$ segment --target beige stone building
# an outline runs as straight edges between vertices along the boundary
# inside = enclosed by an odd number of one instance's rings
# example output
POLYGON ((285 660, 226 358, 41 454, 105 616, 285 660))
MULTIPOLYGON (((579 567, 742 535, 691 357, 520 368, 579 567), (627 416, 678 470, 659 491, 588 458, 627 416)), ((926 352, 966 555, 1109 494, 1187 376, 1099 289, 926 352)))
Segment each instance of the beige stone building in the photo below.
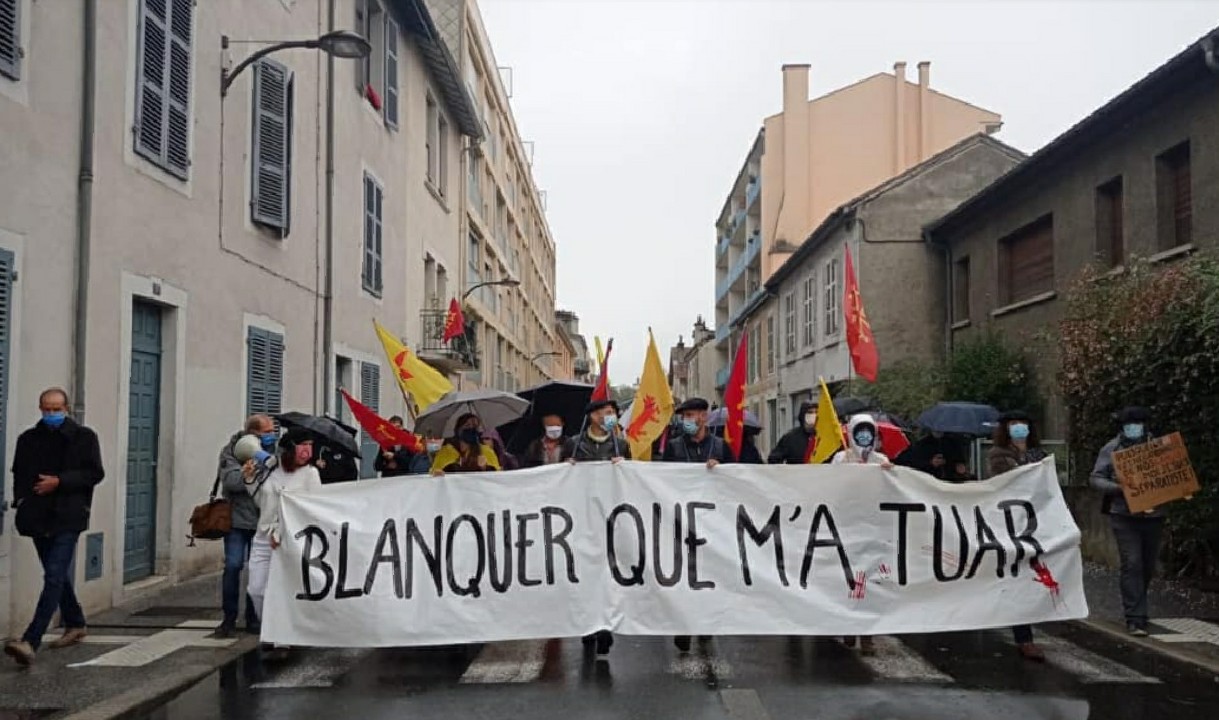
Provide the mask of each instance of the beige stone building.
POLYGON ((716 222, 715 289, 715 326, 720 365, 716 388, 724 387, 736 343, 729 337, 747 312, 755 309, 767 280, 835 208, 866 190, 922 162, 973 134, 996 132, 1002 124, 1000 116, 930 88, 930 63, 919 63, 917 83, 907 80, 906 62, 898 62, 891 73, 879 73, 810 100, 810 69, 808 65, 783 66, 783 107, 780 113, 765 118, 732 184, 716 222))
MULTIPOLYGON (((481 348, 505 347, 481 377, 489 385, 496 367, 515 385, 538 379, 547 367, 524 359, 554 347, 554 250, 480 23, 467 28, 476 45, 454 54, 423 0, 302 0, 250 3, 131 0, 74 3, 17 0, 20 21, 0 45, 21 50, 0 56, 0 349, 0 455, 8 469, 17 435, 37 420, 37 394, 48 385, 67 387, 78 416, 98 431, 108 475, 96 493, 90 530, 81 538, 74 580, 87 611, 97 611, 189 576, 219 569, 219 543, 186 544, 190 508, 208 497, 219 449, 251 411, 344 412, 336 391, 342 386, 385 414, 403 412, 403 402, 371 327, 374 317, 414 347, 426 346, 429 307, 443 306, 479 279, 519 278, 522 287, 471 298, 475 317, 495 335, 481 348), (271 41, 315 39, 332 30, 355 30, 372 44, 367 60, 334 59, 314 49, 285 49, 243 69, 241 62, 271 41), (467 168, 478 170, 480 196, 468 193, 467 168), (483 134, 494 139, 466 152, 483 134)), ((30 543, 14 535, 11 511, 0 516, 0 631, 16 630, 28 620, 42 574, 30 543)), ((2 500, 11 500, 12 480, 5 472, 2 500)))

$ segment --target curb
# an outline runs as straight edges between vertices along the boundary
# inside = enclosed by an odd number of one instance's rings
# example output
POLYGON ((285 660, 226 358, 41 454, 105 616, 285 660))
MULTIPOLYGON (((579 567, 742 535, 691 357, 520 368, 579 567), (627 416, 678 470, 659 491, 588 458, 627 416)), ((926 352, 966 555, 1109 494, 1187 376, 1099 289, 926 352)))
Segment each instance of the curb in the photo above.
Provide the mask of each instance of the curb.
POLYGON ((246 637, 229 647, 217 652, 215 659, 209 664, 200 663, 183 666, 165 676, 150 680, 139 687, 111 697, 88 708, 61 716, 56 720, 127 720, 143 715, 168 702, 217 670, 257 647, 259 638, 246 637))
POLYGON ((1135 637, 1130 635, 1117 625, 1104 621, 1086 619, 1072 621, 1087 630, 1104 635, 1111 639, 1130 644, 1159 654, 1181 663, 1187 664, 1219 676, 1219 660, 1153 640, 1149 638, 1135 637))

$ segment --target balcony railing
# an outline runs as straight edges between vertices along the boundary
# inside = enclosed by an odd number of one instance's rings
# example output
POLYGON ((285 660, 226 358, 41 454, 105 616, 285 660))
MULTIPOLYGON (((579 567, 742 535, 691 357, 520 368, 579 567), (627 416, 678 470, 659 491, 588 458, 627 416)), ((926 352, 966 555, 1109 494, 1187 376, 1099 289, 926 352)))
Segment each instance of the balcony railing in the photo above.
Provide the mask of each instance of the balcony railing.
POLYGON ((760 182, 755 179, 749 183, 746 189, 746 209, 752 208, 754 204, 760 196, 760 182))
POLYGON ((461 370, 473 370, 478 368, 477 337, 475 323, 467 322, 464 334, 448 341, 443 340, 447 314, 447 309, 425 309, 420 312, 422 329, 420 345, 415 349, 419 357, 443 372, 451 372, 461 370))
POLYGON ((733 221, 733 234, 735 235, 736 231, 745 223, 746 215, 746 209, 741 209, 734 214, 733 221))
POLYGON ((719 237, 717 244, 717 257, 720 257, 726 254, 729 248, 731 241, 731 236, 727 235, 719 237))

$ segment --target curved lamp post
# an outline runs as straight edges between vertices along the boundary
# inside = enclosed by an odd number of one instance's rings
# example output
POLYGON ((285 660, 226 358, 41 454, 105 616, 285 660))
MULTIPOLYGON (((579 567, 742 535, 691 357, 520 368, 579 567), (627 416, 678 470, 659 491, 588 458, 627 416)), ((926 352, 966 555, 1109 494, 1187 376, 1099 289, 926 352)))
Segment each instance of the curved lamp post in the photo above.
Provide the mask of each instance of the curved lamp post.
MULTIPOLYGON (((275 42, 257 51, 239 63, 232 71, 222 70, 221 95, 225 96, 236 77, 250 65, 269 54, 286 49, 318 49, 333 57, 352 59, 367 57, 371 52, 371 45, 366 39, 357 34, 348 31, 340 30, 324 34, 316 39, 275 42)), ((222 40, 222 48, 227 48, 230 41, 226 35, 222 40)))
POLYGON ((516 287, 521 284, 519 280, 507 279, 502 280, 486 281, 477 283, 473 285, 464 292, 461 298, 463 304, 466 299, 475 291, 483 287, 496 286, 516 287))

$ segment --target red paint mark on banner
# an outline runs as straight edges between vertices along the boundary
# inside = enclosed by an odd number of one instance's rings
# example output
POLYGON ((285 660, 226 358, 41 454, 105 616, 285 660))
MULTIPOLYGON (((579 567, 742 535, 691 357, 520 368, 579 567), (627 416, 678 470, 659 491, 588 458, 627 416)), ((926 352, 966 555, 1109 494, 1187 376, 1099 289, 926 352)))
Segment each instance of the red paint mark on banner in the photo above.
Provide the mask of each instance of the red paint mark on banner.
POLYGON ((1046 587, 1054 598, 1057 599, 1060 593, 1060 586, 1053 576, 1051 570, 1038 559, 1033 559, 1030 564, 1035 573, 1034 580, 1046 587))
POLYGON ((867 580, 865 571, 858 571, 855 576, 854 588, 849 591, 848 598, 855 600, 863 600, 866 592, 866 582, 867 580))

